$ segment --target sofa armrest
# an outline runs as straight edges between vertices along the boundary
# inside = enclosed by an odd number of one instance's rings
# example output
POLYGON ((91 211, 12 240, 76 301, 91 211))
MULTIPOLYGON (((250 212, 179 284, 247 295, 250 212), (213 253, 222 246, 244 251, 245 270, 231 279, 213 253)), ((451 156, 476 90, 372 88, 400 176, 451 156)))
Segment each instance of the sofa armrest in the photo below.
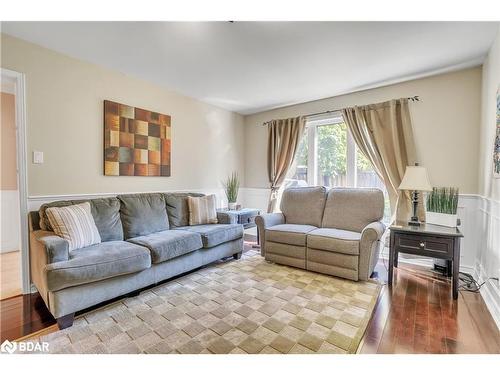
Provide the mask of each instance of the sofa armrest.
POLYGON ((382 222, 379 221, 368 224, 361 233, 359 261, 359 280, 368 280, 373 272, 379 258, 381 239, 385 231, 386 227, 382 222))
POLYGON ((217 217, 218 223, 223 224, 236 224, 237 222, 237 216, 236 214, 224 211, 217 211, 217 217))
POLYGON ((268 213, 259 215, 255 219, 255 224, 256 222, 259 237, 259 241, 261 250, 261 255, 265 257, 265 232, 266 228, 285 223, 285 219, 283 213, 268 213))
MULTIPOLYGON (((32 232, 35 241, 32 245, 36 253, 37 252, 43 251, 47 264, 63 261, 69 260, 69 243, 64 239, 58 236, 53 232, 40 230, 38 231, 32 232)), ((32 254, 32 256, 36 256, 36 254, 32 254)))
POLYGON ((69 243, 65 240, 57 236, 52 232, 41 230, 37 230, 33 231, 30 231, 30 240, 29 244, 30 250, 30 267, 31 279, 47 306, 50 308, 48 293, 46 271, 46 266, 49 264, 62 261, 69 260, 69 243))

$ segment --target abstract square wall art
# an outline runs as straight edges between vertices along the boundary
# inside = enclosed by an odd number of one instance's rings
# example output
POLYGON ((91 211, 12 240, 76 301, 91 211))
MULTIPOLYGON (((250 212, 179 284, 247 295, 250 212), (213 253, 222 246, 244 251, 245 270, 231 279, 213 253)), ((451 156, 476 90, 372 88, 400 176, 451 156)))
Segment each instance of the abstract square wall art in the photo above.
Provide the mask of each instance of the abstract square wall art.
POLYGON ((110 101, 104 100, 104 175, 109 176, 171 176, 171 117, 166 115, 110 101))
POLYGON ((494 147, 493 160, 493 176, 496 178, 500 178, 500 85, 497 91, 496 104, 496 131, 494 147))

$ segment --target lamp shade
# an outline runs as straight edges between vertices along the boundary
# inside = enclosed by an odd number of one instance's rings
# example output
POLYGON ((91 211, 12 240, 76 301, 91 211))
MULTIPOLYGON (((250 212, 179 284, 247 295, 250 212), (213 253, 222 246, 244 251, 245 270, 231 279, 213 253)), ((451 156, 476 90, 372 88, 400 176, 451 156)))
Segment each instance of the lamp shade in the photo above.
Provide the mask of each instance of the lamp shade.
POLYGON ((429 181, 427 171, 425 167, 417 166, 407 166, 403 179, 399 187, 400 190, 408 190, 427 191, 431 191, 432 187, 429 181))

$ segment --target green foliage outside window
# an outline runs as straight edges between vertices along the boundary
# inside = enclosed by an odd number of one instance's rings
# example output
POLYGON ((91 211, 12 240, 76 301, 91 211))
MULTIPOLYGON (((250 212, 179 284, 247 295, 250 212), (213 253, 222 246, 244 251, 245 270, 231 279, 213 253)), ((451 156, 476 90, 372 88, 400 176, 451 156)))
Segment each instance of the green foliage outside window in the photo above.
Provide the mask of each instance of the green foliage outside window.
MULTIPOLYGON (((317 126, 318 158, 318 165, 320 176, 331 177, 345 175, 347 164, 347 127, 345 123, 322 126, 317 126)), ((307 134, 305 134, 297 151, 296 160, 298 166, 307 167, 308 161, 308 149, 307 134)), ((371 163, 359 152, 357 154, 357 167, 358 171, 372 171, 371 163)))
POLYGON ((328 126, 319 126, 317 129, 318 151, 318 166, 320 176, 330 177, 344 175, 346 174, 346 169, 347 165, 346 161, 347 151, 347 135, 346 126, 343 122, 339 124, 328 126))

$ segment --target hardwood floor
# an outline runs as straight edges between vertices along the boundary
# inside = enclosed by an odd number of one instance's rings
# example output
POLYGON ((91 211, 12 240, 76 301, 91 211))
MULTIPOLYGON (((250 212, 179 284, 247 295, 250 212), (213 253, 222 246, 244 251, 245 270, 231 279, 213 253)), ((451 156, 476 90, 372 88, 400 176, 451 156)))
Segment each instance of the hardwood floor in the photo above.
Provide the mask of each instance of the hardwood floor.
POLYGON ((0 300, 8 298, 22 294, 21 279, 21 268, 20 264, 21 260, 20 255, 20 251, 15 251, 11 252, 5 253, 0 254, 0 300))
POLYGON ((38 331, 53 325, 57 322, 56 321, 45 306, 44 302, 38 293, 24 295, 13 297, 0 301, 0 343, 7 339, 11 341, 38 331))
MULTIPOLYGON (((428 268, 400 263, 399 268, 395 270, 395 279, 392 289, 385 285, 380 295, 378 304, 368 328, 359 352, 366 354, 382 353, 387 354, 432 353, 436 354, 453 353, 471 354, 476 353, 500 353, 500 333, 480 294, 462 291, 456 301, 451 298, 451 280, 428 268)), ((378 280, 387 283, 387 271, 382 260, 376 267, 378 280)))
MULTIPOLYGON (((479 293, 460 292, 458 300, 453 301, 451 297, 451 284, 450 280, 431 270, 422 267, 406 265, 400 262, 400 266, 395 272, 395 279, 392 291, 388 286, 384 286, 372 318, 358 353, 500 353, 500 334, 479 293)), ((7 339, 12 340, 54 325, 55 321, 49 312, 38 294, 33 294, 0 301, 0 341, 7 339)), ((376 267, 376 277, 383 283, 387 283, 387 271, 382 260, 376 267)), ((251 248, 252 243, 246 243, 246 249, 251 248)))

